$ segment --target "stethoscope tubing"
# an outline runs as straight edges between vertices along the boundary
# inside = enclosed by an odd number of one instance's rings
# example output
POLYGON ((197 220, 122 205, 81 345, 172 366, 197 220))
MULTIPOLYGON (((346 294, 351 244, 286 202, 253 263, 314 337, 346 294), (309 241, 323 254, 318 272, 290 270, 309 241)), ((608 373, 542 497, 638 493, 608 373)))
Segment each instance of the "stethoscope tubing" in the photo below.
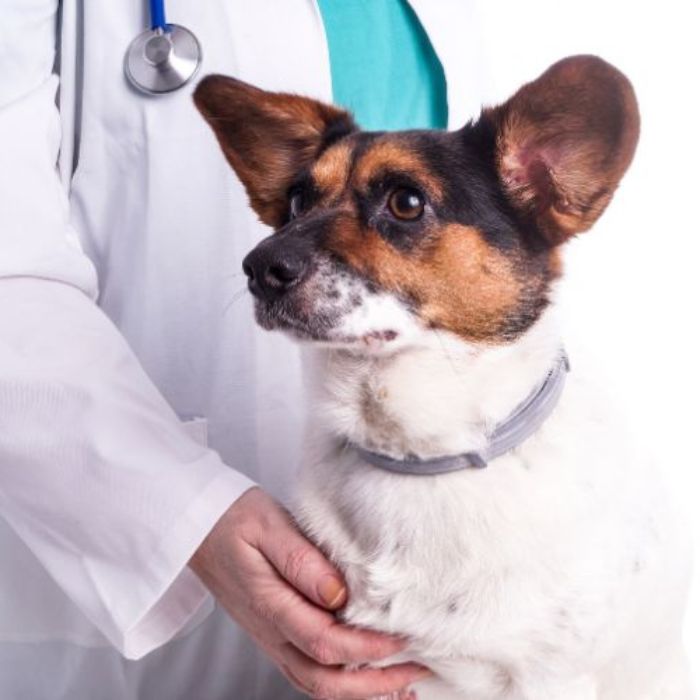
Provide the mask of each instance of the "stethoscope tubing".
POLYGON ((149 0, 150 8, 151 29, 154 31, 160 29, 167 32, 167 26, 165 14, 164 0, 149 0))

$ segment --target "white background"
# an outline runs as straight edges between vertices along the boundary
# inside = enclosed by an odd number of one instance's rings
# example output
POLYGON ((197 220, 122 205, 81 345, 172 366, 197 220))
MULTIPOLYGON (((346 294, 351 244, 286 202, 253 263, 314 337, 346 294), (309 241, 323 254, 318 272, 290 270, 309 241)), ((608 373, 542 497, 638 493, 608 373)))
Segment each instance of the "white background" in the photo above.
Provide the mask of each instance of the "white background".
MULTIPOLYGON (((698 312, 700 297, 700 46, 700 1, 635 2, 497 1, 481 3, 482 39, 490 102, 498 103, 557 59, 576 53, 596 53, 617 66, 631 78, 637 92, 642 119, 642 133, 638 153, 611 206, 596 227, 569 245, 564 306, 567 325, 578 335, 583 335, 615 376, 615 383, 642 440, 650 441, 695 534, 696 569, 700 568, 700 350, 698 312)), ((688 649, 700 687, 700 574, 694 580, 686 628, 688 649)))

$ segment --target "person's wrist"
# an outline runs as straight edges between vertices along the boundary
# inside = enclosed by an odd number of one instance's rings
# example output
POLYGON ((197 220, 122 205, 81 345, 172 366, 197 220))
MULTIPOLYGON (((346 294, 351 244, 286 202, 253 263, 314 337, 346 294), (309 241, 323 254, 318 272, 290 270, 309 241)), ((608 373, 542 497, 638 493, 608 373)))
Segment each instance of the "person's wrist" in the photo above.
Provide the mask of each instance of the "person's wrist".
POLYGON ((228 508, 217 521, 211 530, 205 537, 190 559, 189 564, 190 568, 206 583, 212 569, 212 565, 225 555, 224 543, 230 543, 231 539, 245 526, 245 520, 250 526, 250 511, 245 507, 251 496, 251 492, 262 492, 258 486, 249 489, 239 496, 228 508))

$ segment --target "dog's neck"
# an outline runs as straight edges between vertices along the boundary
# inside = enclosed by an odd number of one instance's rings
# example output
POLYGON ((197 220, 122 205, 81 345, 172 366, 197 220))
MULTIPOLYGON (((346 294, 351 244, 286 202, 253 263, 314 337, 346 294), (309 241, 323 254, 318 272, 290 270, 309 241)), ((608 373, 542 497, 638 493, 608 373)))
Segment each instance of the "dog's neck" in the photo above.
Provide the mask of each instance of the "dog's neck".
POLYGON ((434 344, 405 348, 393 354, 373 357, 334 350, 324 350, 316 369, 320 371, 320 395, 314 403, 319 410, 314 422, 342 442, 347 441, 399 459, 412 455, 423 459, 480 450, 485 446, 488 435, 495 425, 505 419, 545 376, 555 361, 562 345, 552 308, 525 334, 510 344, 491 347, 479 347, 445 334, 434 334, 434 344))

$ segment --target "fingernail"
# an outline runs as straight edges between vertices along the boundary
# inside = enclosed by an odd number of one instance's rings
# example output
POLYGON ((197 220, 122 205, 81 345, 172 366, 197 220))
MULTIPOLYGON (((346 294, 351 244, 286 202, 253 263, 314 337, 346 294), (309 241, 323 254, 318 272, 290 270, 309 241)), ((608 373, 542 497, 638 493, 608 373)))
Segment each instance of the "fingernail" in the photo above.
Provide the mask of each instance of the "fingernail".
POLYGON ((317 588, 319 596, 326 607, 333 608, 340 606, 346 596, 346 586, 339 578, 330 574, 326 574, 321 580, 317 588))
POLYGON ((417 679, 421 679, 433 676, 434 672, 429 668, 425 667, 417 666, 417 679))

